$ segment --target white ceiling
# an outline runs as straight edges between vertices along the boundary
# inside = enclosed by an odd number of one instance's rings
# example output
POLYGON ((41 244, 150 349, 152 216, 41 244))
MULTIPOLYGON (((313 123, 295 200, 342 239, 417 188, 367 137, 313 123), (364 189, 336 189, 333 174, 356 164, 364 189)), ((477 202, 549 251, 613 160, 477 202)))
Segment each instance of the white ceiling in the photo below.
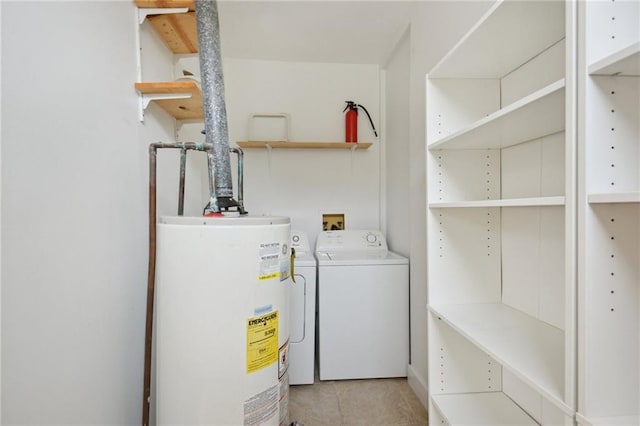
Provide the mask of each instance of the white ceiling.
POLYGON ((411 1, 309 1, 305 0, 287 1, 252 1, 224 0, 218 2, 221 32, 222 54, 227 57, 288 61, 375 64, 384 64, 408 26, 411 1))

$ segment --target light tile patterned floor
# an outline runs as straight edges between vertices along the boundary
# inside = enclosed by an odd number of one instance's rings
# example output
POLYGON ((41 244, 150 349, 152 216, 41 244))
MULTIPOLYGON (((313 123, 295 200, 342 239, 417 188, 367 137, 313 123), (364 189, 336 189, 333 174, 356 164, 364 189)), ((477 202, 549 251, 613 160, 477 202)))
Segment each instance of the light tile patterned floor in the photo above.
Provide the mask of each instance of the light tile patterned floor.
POLYGON ((289 414, 290 421, 296 421, 305 426, 339 426, 362 425, 410 426, 427 425, 427 415, 426 411, 407 383, 406 378, 394 378, 394 379, 319 381, 312 385, 299 385, 290 387, 289 414))

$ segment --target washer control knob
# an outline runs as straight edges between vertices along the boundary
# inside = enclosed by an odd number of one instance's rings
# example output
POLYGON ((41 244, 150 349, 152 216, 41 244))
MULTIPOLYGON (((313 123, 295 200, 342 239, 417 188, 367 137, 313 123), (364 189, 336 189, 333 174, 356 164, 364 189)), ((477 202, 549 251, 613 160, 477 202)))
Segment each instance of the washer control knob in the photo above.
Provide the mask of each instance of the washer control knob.
POLYGON ((300 236, 298 234, 294 234, 292 237, 292 241, 295 243, 298 243, 300 239, 300 236))
POLYGON ((367 234, 366 238, 368 243, 375 243, 377 240, 377 236, 374 234, 367 234))

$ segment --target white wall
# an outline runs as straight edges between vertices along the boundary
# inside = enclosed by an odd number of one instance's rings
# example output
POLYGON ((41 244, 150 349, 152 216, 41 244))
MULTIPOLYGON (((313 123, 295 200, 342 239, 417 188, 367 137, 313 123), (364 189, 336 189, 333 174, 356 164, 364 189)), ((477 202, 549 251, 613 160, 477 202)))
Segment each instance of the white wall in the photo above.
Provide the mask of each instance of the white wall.
POLYGON ((409 221, 410 189, 409 185, 410 161, 409 145, 410 137, 410 111, 409 107, 410 89, 410 32, 408 28, 405 34, 394 51, 392 56, 385 67, 385 108, 386 118, 384 163, 386 171, 385 179, 386 229, 388 244, 392 250, 406 256, 410 256, 410 230, 409 221))
MULTIPOLYGON (((322 213, 344 213, 347 229, 380 228, 380 166, 381 144, 375 138, 365 114, 361 112, 359 120, 359 141, 374 142, 370 149, 353 152, 345 150, 274 150, 269 154, 266 149, 245 149, 245 206, 251 215, 284 215, 291 218, 293 228, 306 231, 313 249, 316 237, 321 230, 322 213)), ((249 138, 249 118, 251 113, 288 113, 291 118, 291 141, 321 141, 344 142, 344 100, 351 100, 364 105, 370 112, 375 124, 379 128, 380 78, 378 65, 359 65, 248 60, 223 58, 230 145, 249 138)), ((260 119, 254 126, 254 139, 273 139, 284 135, 282 119, 260 119), (264 120, 275 120, 274 126, 264 120)), ((180 129, 179 140, 204 140, 200 132, 203 124, 186 124, 180 129)), ((235 157, 232 157, 232 169, 235 169, 235 157)))
POLYGON ((172 133, 149 117, 143 126, 137 119, 137 97, 132 85, 136 78, 134 32, 134 7, 132 2, 2 2, 2 412, 2 424, 139 424, 141 417, 142 374, 147 258, 147 149, 149 142, 168 139, 172 133))

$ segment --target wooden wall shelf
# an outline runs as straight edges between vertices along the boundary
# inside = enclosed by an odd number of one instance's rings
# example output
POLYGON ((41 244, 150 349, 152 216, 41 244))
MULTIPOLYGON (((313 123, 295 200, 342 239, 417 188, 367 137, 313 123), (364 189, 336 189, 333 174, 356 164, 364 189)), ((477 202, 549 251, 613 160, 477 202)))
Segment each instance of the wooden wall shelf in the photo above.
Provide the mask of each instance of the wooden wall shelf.
POLYGON ((195 10, 195 4, 194 0, 134 0, 137 7, 142 8, 189 8, 189 10, 195 10))
POLYGON ((198 52, 197 27, 193 1, 177 0, 136 0, 135 3, 140 8, 156 8, 160 9, 179 8, 187 8, 189 11, 185 13, 174 13, 150 14, 147 18, 156 31, 171 51, 175 54, 193 54, 198 52))
POLYGON ((149 16, 148 19, 156 31, 171 51, 175 54, 193 54, 198 53, 197 27, 196 23, 195 12, 189 12, 181 14, 166 14, 149 16))
POLYGON ((278 141, 238 141, 236 144, 242 148, 263 148, 286 149, 331 149, 364 150, 368 149, 373 144, 366 142, 353 143, 337 142, 300 142, 278 141))
POLYGON ((202 93, 195 82, 140 82, 135 84, 135 88, 143 97, 148 102, 155 102, 162 108, 175 118, 179 120, 195 120, 204 118, 203 103, 202 93))

